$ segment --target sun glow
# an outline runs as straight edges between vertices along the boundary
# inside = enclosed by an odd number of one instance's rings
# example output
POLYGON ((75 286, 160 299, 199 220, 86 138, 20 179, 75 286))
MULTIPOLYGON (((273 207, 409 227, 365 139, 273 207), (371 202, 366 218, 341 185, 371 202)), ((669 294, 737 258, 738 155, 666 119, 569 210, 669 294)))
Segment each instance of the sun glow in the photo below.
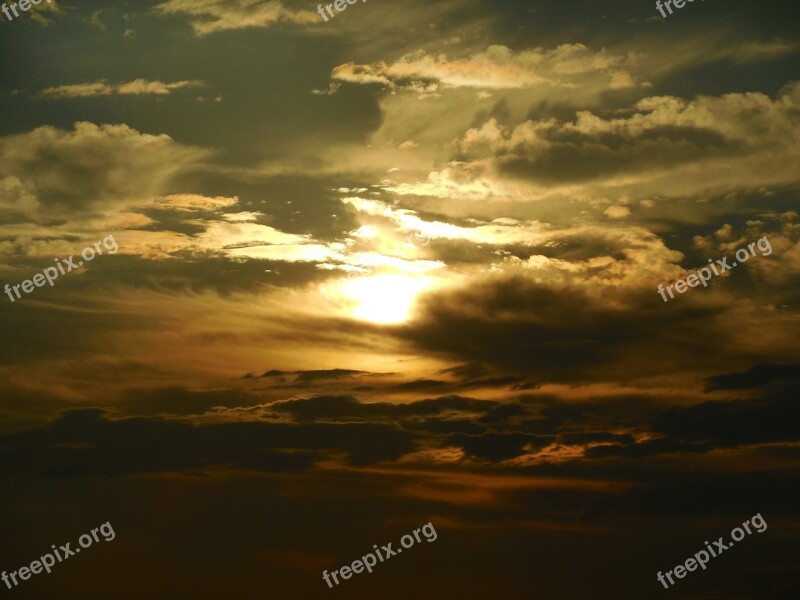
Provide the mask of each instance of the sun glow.
POLYGON ((404 274, 379 274, 366 276, 343 278, 329 285, 325 295, 345 309, 349 313, 356 318, 375 323, 388 324, 400 323, 409 319, 416 299, 420 292, 430 285, 429 277, 402 275, 404 274))

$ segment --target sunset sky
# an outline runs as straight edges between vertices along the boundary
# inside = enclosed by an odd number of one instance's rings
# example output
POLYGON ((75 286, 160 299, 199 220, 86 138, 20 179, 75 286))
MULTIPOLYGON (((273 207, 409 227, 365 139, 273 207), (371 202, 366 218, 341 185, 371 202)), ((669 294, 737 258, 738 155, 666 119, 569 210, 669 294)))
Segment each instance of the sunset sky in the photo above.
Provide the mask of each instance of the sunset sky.
POLYGON ((13 571, 108 520, 117 537, 1 593, 18 598, 117 599, 377 598, 599 600, 798 600, 800 596, 800 66, 800 7, 796 1, 697 0, 663 19, 650 0, 423 0, 357 2, 325 22, 312 2, 275 0, 51 1, 0 23, 0 286, 15 286, 112 235, 118 247, 20 297, 0 293, 0 570, 13 571), (329 590, 321 576, 430 521, 439 537, 329 590), (655 578, 759 512, 769 526, 667 590, 655 578), (764 238, 771 248, 665 303, 657 290, 764 238))

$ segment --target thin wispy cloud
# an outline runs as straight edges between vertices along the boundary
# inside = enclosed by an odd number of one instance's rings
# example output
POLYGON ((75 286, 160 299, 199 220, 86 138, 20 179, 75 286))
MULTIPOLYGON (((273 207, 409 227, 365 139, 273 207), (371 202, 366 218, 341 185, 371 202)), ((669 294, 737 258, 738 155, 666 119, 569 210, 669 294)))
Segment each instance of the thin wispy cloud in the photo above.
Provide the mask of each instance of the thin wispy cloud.
POLYGON ((280 0, 169 0, 153 7, 156 12, 165 15, 184 15, 189 17, 192 28, 199 37, 222 31, 272 27, 280 23, 293 23, 302 25, 315 24, 321 22, 319 15, 314 11, 289 9, 284 6, 280 0))
POLYGON ((155 95, 159 96, 168 95, 176 90, 206 87, 207 83, 197 80, 188 80, 166 83, 159 81, 149 81, 141 78, 127 82, 116 84, 111 84, 103 80, 97 82, 61 85, 47 88, 38 93, 40 97, 51 98, 79 98, 118 95, 155 95))

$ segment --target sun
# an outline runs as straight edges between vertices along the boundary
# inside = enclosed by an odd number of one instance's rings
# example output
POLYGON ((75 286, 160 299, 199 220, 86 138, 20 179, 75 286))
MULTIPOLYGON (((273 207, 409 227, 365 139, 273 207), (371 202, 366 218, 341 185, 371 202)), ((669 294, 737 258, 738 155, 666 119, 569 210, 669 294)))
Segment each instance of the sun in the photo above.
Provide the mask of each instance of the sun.
POLYGON ((425 277, 400 274, 379 274, 361 277, 351 277, 340 280, 336 285, 347 309, 355 318, 379 324, 395 324, 405 322, 410 318, 415 301, 420 292, 430 285, 429 278, 425 277))

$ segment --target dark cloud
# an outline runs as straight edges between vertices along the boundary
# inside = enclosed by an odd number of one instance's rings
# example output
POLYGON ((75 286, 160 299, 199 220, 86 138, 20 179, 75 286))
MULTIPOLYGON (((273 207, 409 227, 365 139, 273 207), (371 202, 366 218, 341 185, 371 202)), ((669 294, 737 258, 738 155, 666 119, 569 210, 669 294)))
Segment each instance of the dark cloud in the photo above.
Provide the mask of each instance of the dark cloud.
POLYGON ((262 378, 281 377, 295 375, 295 382, 312 382, 322 380, 337 379, 355 376, 368 373, 364 371, 345 369, 309 370, 291 371, 285 371, 273 369, 265 372, 258 376, 251 374, 246 375, 247 378, 262 378))
POLYGON ((721 333, 710 316, 725 308, 706 304, 665 306, 656 293, 628 293, 606 292, 620 304, 600 303, 587 290, 577 287, 553 287, 537 283, 523 277, 508 277, 473 283, 468 288, 427 297, 419 320, 401 330, 400 335, 431 351, 442 352, 456 359, 478 361, 551 381, 567 379, 573 381, 607 376, 609 368, 617 368, 623 356, 637 364, 638 374, 664 372, 665 361, 687 343, 697 348, 707 340, 709 348, 716 347, 721 333), (662 360, 649 361, 647 356, 657 353, 662 360), (675 319, 681 319, 682 329, 675 332, 675 319))
POLYGON ((76 211, 95 211, 112 206, 125 206, 131 199, 159 193, 173 176, 209 155, 207 151, 176 143, 167 136, 151 136, 126 125, 98 125, 87 122, 77 122, 71 130, 63 130, 50 126, 42 126, 28 133, 0 139, 0 175, 20 177, 22 186, 36 193, 38 202, 46 209, 39 218, 48 220, 56 216, 64 217, 76 211))
POLYGON ((310 370, 298 372, 296 381, 305 383, 309 383, 322 380, 339 379, 366 373, 367 372, 349 369, 330 369, 328 370, 310 370))
POLYGON ((169 386, 162 388, 147 390, 135 389, 128 391, 122 401, 124 409, 134 414, 152 415, 161 413, 186 415, 203 413, 214 407, 230 407, 251 405, 258 400, 246 393, 238 390, 192 390, 177 386, 169 386))
POLYGON ((726 402, 706 402, 684 408, 671 408, 654 422, 654 430, 671 438, 690 443, 706 443, 716 446, 726 447, 735 445, 800 440, 800 433, 794 425, 800 418, 800 405, 796 400, 800 386, 788 387, 778 394, 769 396, 763 399, 726 402))
POLYGON ((722 401, 710 401, 686 407, 669 408, 655 418, 652 424, 652 431, 655 437, 644 442, 632 444, 618 443, 597 446, 587 450, 587 456, 594 457, 618 456, 637 457, 674 452, 702 453, 721 448, 732 448, 753 444, 769 444, 783 442, 795 442, 800 440, 800 434, 794 425, 800 417, 800 406, 795 400, 800 389, 795 385, 787 385, 783 389, 754 400, 722 401))
POLYGON ((548 183, 589 181, 593 179, 658 167, 669 167, 699 161, 711 155, 732 156, 743 152, 742 143, 727 140, 717 132, 696 128, 672 126, 662 126, 636 135, 624 136, 612 133, 593 135, 563 131, 552 131, 542 137, 550 143, 545 153, 541 149, 541 140, 537 140, 538 147, 532 142, 530 148, 517 147, 497 158, 500 170, 509 174, 548 183))
POLYGON ((499 375, 476 378, 464 376, 469 372, 485 374, 492 374, 489 369, 482 368, 477 369, 473 368, 463 371, 457 368, 441 370, 439 374, 452 374, 458 381, 422 378, 397 383, 394 373, 380 373, 347 369, 338 369, 299 371, 270 370, 258 375, 251 373, 246 374, 242 379, 268 379, 274 381, 269 390, 314 389, 329 383, 336 387, 337 391, 399 393, 453 394, 477 388, 522 390, 533 389, 538 385, 517 376, 499 375), (373 385, 364 385, 365 380, 371 381, 373 385))
POLYGON ((500 423, 516 417, 521 417, 530 416, 530 409, 519 404, 510 403, 497 406, 487 411, 479 420, 482 423, 500 423))
POLYGON ((184 421, 147 418, 111 419, 100 409, 71 410, 50 425, 0 437, 0 449, 4 474, 34 474, 53 477, 87 476, 92 475, 118 476, 129 474, 195 470, 215 466, 272 471, 302 470, 328 455, 345 452, 353 464, 364 465, 396 458, 414 449, 410 437, 390 426, 371 424, 344 424, 292 425, 252 422, 193 425, 184 421))
POLYGON ((290 376, 294 376, 294 383, 313 383, 318 381, 333 380, 355 377, 364 374, 368 374, 368 371, 363 371, 348 369, 307 370, 291 371, 285 371, 273 369, 265 372, 257 376, 252 373, 248 373, 244 378, 284 378, 290 376))
POLYGON ((480 413, 498 404, 496 402, 455 396, 445 396, 440 398, 420 400, 404 404, 398 404, 383 402, 359 402, 354 396, 318 396, 310 398, 277 402, 270 405, 270 410, 277 413, 288 413, 301 422, 317 420, 346 419, 395 419, 403 417, 440 415, 444 413, 480 413))
MULTIPOLYGON (((449 434, 457 433, 469 435, 479 435, 485 433, 487 427, 472 420, 461 418, 448 418, 444 419, 434 418, 418 418, 407 418, 400 421, 401 426, 406 430, 417 433, 438 436, 449 434)), ((446 440, 441 439, 440 444, 447 444, 446 440)))
POLYGON ((445 381, 426 379, 419 379, 414 381, 406 382, 397 385, 394 389, 400 392, 434 392, 446 390, 451 387, 449 383, 445 381))
POLYGON ((460 447, 469 455, 479 458, 494 461, 500 461, 515 457, 522 453, 523 448, 539 449, 553 442, 555 436, 543 436, 527 434, 518 434, 512 433, 506 434, 488 433, 478 436, 472 436, 459 433, 448 438, 448 444, 460 447))
POLYGON ((744 372, 728 373, 709 378, 706 385, 706 391, 749 389, 762 386, 777 380, 800 380, 800 364, 766 364, 755 366, 744 372))
POLYGON ((478 378, 489 374, 490 370, 481 365, 475 364, 463 364, 441 370, 439 374, 450 374, 462 380, 469 380, 478 378))
POLYGON ((558 442, 562 444, 571 444, 584 445, 590 443, 607 443, 630 444, 634 444, 634 438, 629 434, 617 434, 608 432, 596 431, 587 431, 583 432, 563 432, 558 435, 558 442))

